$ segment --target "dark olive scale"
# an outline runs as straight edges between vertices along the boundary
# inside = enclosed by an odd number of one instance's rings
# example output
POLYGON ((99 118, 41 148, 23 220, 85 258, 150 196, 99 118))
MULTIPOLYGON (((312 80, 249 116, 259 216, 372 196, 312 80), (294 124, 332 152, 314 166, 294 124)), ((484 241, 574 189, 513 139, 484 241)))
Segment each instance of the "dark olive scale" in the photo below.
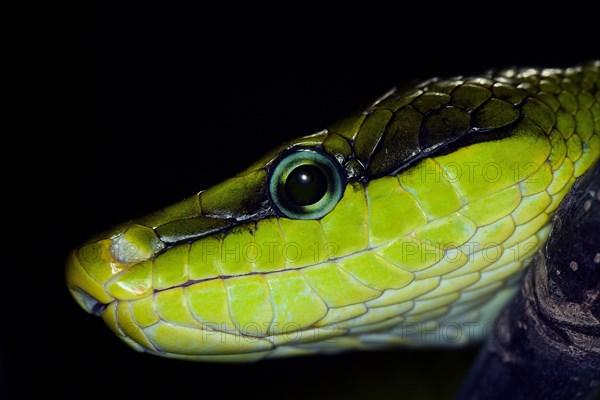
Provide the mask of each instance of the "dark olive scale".
POLYGON ((364 121, 359 133, 354 142, 354 148, 356 156, 363 163, 367 162, 381 139, 382 135, 381 133, 385 130, 390 120, 394 114, 392 111, 383 109, 384 110, 374 110, 364 121))
POLYGON ((328 153, 332 155, 342 163, 350 157, 352 153, 352 149, 350 145, 347 140, 343 137, 339 135, 331 132, 323 143, 323 149, 328 153))
POLYGON ((473 120, 473 124, 477 129, 490 130, 502 128, 516 121, 521 116, 518 108, 512 104, 503 100, 495 98, 492 98, 483 106, 477 109, 472 112, 473 120))
POLYGON ((398 165, 402 165, 403 160, 411 159, 419 155, 420 151, 419 140, 419 136, 412 133, 419 130, 424 116, 411 106, 406 106, 395 112, 387 128, 379 141, 377 146, 372 154, 371 158, 364 161, 369 175, 380 175, 384 171, 393 171, 398 165), (389 147, 394 150, 390 152, 385 151, 389 147))
POLYGON ((485 103, 492 95, 489 89, 473 84, 464 84, 455 89, 452 94, 452 104, 466 110, 473 110, 485 103))
POLYGON ((498 82, 493 85, 492 90, 492 95, 496 98, 500 99, 515 105, 522 103, 524 99, 528 96, 527 92, 523 90, 510 85, 504 83, 498 82))

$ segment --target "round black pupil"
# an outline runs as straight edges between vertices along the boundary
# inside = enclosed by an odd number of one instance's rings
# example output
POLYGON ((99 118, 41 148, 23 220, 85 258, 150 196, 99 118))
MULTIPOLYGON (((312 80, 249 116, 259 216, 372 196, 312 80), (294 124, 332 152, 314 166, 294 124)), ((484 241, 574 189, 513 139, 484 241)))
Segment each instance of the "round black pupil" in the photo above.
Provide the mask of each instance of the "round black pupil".
POLYGON ((285 190, 287 197, 297 205, 304 206, 313 204, 321 200, 327 191, 328 187, 326 176, 320 168, 312 165, 303 165, 296 168, 289 174, 285 183, 285 190))

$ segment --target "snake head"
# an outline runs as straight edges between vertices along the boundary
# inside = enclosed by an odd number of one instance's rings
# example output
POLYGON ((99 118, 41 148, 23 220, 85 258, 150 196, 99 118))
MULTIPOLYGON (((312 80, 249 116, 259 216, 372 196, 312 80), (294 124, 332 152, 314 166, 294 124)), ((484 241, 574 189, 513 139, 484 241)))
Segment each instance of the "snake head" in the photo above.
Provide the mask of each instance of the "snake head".
POLYGON ((552 215, 576 179, 583 174, 600 158, 599 96, 600 62, 566 70, 510 70, 473 77, 427 81, 406 92, 390 92, 367 109, 317 134, 292 141, 276 149, 238 175, 153 214, 130 221, 96 237, 69 255, 66 277, 71 294, 86 311, 101 316, 117 335, 137 350, 168 357, 213 361, 246 361, 268 357, 380 347, 392 344, 435 345, 426 334, 432 325, 438 330, 493 320, 500 305, 510 297, 504 289, 514 283, 532 255, 540 248, 550 231, 552 215))

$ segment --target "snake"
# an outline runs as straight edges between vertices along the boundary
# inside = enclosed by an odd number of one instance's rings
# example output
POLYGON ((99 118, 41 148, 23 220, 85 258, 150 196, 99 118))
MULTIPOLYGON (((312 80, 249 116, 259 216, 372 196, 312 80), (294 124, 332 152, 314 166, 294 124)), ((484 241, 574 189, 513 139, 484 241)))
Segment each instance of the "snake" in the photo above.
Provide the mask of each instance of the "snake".
POLYGON ((84 310, 101 318, 115 334, 136 351, 182 360, 228 362, 246 362, 270 358, 374 349, 461 346, 484 339, 502 307, 511 299, 530 260, 542 248, 552 228, 553 214, 576 180, 587 172, 600 158, 600 59, 565 68, 512 68, 493 70, 478 75, 431 79, 388 92, 364 110, 353 114, 321 131, 283 143, 238 174, 149 215, 127 221, 89 239, 66 257, 66 284, 73 298, 84 310))

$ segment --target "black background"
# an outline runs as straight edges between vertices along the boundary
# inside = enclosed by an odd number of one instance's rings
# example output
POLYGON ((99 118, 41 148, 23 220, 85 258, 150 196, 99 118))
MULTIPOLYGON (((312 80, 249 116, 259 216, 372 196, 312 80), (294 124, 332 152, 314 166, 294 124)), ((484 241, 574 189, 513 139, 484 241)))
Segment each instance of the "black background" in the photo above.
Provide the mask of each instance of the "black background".
POLYGON ((169 204, 227 178, 282 141, 319 130, 371 102, 393 86, 415 79, 473 73, 511 65, 563 67, 599 57, 600 53, 591 33, 566 29, 564 24, 533 22, 511 11, 497 24, 484 17, 461 21, 436 11, 437 22, 430 15, 416 16, 379 9, 359 9, 348 15, 321 16, 321 10, 277 10, 271 15, 260 9, 218 11, 199 6, 183 7, 164 4, 123 5, 116 1, 110 5, 86 4, 79 12, 80 45, 74 60, 66 68, 75 84, 70 104, 58 106, 66 124, 53 128, 23 148, 52 149, 42 157, 31 151, 28 161, 42 163, 34 185, 32 216, 44 225, 27 241, 18 241, 18 252, 29 255, 23 267, 34 272, 29 280, 32 291, 19 306, 36 316, 23 315, 26 329, 16 330, 4 344, 4 378, 19 398, 28 393, 46 394, 57 391, 62 398, 112 397, 167 398, 250 398, 381 398, 450 398, 458 387, 477 349, 419 352, 400 350, 267 361, 248 365, 201 364, 168 360, 136 353, 120 342, 99 319, 83 312, 70 297, 63 280, 63 263, 67 252, 89 236, 112 225, 169 204))

